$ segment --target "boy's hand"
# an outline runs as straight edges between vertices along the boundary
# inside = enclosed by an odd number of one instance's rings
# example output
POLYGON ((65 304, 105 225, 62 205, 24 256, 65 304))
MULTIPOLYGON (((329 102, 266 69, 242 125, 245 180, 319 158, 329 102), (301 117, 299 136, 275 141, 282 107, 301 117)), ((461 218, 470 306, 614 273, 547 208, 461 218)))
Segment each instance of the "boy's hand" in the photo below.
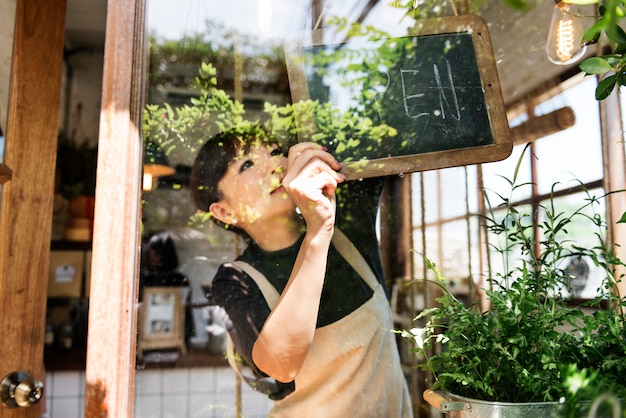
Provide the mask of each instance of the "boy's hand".
POLYGON ((287 171, 282 183, 286 190, 299 208, 306 222, 308 231, 313 232, 320 230, 332 231, 335 219, 335 191, 338 184, 344 181, 345 176, 337 171, 341 168, 340 163, 322 147, 313 143, 299 143, 289 148, 287 171))

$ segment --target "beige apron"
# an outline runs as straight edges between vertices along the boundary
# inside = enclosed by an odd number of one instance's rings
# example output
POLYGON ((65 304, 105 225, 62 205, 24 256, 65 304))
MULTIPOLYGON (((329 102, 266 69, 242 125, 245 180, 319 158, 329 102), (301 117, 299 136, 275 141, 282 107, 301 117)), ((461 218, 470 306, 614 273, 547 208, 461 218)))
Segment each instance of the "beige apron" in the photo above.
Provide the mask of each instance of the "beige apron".
MULTIPOLYGON (((411 403, 405 378, 402 372, 393 327, 391 310, 384 290, 363 258, 350 241, 336 228, 333 240, 335 247, 363 278, 374 291, 373 297, 355 311, 340 320, 316 330, 312 345, 302 368, 295 379, 296 390, 285 398, 276 402, 269 416, 273 418, 300 418, 309 417, 332 418, 360 417, 383 418, 412 418, 411 403)), ((263 275, 246 263, 235 262, 253 278, 262 291, 272 309, 278 299, 278 292, 263 275)))

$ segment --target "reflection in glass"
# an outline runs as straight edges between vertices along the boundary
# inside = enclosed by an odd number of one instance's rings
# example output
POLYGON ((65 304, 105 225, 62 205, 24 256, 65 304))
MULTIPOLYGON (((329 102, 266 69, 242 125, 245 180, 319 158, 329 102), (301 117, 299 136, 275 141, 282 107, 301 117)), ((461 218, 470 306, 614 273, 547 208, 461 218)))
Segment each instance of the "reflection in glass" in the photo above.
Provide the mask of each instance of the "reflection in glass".
MULTIPOLYGON (((145 356, 138 362, 136 410, 139 415, 156 409, 141 391, 161 378, 150 372, 156 367, 177 367, 186 381, 167 387, 175 387, 170 396, 197 396, 203 402, 194 402, 194 410, 187 413, 208 416, 215 411, 228 416, 237 416, 235 397, 243 400, 244 415, 265 415, 272 402, 243 385, 240 392, 235 392, 235 379, 225 360, 225 327, 220 310, 210 302, 211 281, 219 266, 240 254, 246 245, 239 237, 214 225, 205 214, 197 213, 189 191, 189 178, 191 167, 200 146, 217 132, 245 123, 257 123, 272 127, 272 135, 287 146, 297 139, 290 127, 291 93, 285 61, 284 40, 291 33, 323 26, 333 16, 357 22, 397 28, 404 12, 379 3, 372 9, 357 1, 309 2, 305 1, 255 0, 220 3, 218 8, 213 2, 188 0, 174 3, 161 0, 151 0, 148 10, 150 48, 143 135, 159 148, 160 165, 169 167, 173 173, 153 176, 152 188, 147 188, 142 197, 142 232, 145 237, 165 231, 173 242, 178 259, 176 272, 188 279, 189 294, 186 300, 185 319, 185 354, 179 349, 174 356, 145 356), (186 383, 197 379, 216 382, 220 388, 204 385, 192 388, 186 383)), ((333 136, 342 127, 334 126, 333 136)), ((165 399, 162 410, 170 403, 165 399)))
MULTIPOLYGON (((197 243, 186 246, 192 249, 192 254, 182 254, 189 260, 180 266, 190 279, 192 304, 206 303, 207 280, 222 261, 231 258, 241 250, 232 235, 216 229, 209 223, 204 222, 201 227, 189 228, 190 220, 199 222, 188 192, 188 179, 190 166, 200 145, 220 130, 236 124, 243 119, 263 123, 281 118, 281 113, 288 109, 291 100, 283 49, 284 38, 291 33, 311 28, 321 15, 307 2, 282 2, 274 0, 232 2, 214 9, 207 2, 187 1, 173 5, 169 2, 157 1, 150 2, 148 23, 151 36, 147 103, 144 136, 152 139, 149 144, 158 143, 174 174, 156 177, 153 188, 143 196, 143 226, 145 234, 158 230, 175 230, 176 246, 185 246, 187 240, 203 242, 211 257, 197 243), (203 103, 203 116, 196 115, 198 101, 203 103), (211 67, 202 68, 201 63, 208 63, 211 67)), ((385 9, 378 20, 365 13, 366 18, 384 27, 399 22, 403 12, 377 4, 376 9, 385 9)), ((359 3, 327 2, 323 17, 356 12, 359 3)), ((296 139, 283 128, 277 127, 273 134, 282 135, 287 145, 296 139)))
POLYGON ((427 36, 395 36, 374 29, 365 30, 363 36, 353 36, 341 43, 333 43, 334 33, 318 32, 319 39, 293 41, 302 44, 302 52, 287 49, 288 68, 294 97, 328 102, 338 109, 341 116, 356 115, 375 124, 389 125, 391 130, 381 135, 361 138, 353 133, 351 137, 360 140, 357 147, 334 138, 323 143, 338 154, 345 153, 341 161, 366 159, 371 160, 391 156, 409 155, 494 144, 494 139, 491 130, 477 61, 473 53, 473 41, 470 32, 435 34, 428 32, 440 30, 446 21, 438 20, 432 29, 421 26, 427 36), (300 81, 297 76, 304 73, 300 81))
MULTIPOLYGON (((361 1, 240 0, 215 4, 207 1, 187 0, 174 3, 166 0, 151 0, 149 7, 150 52, 144 136, 156 140, 172 173, 154 177, 153 187, 143 194, 143 237, 166 230, 174 242, 179 260, 177 272, 189 279, 189 293, 185 313, 187 355, 160 357, 153 363, 139 363, 137 390, 136 407, 138 414, 185 408, 188 415, 208 416, 217 410, 228 416, 233 415, 236 407, 234 378, 224 361, 225 327, 220 311, 210 304, 211 279, 223 261, 235 259, 245 245, 238 237, 217 227, 196 211, 189 192, 190 168, 200 145, 219 131, 244 121, 273 125, 273 135, 287 145, 296 140, 291 119, 293 115, 292 88, 289 83, 284 48, 285 40, 292 33, 326 26, 333 15, 337 23, 349 25, 356 22, 398 35, 413 23, 410 18, 400 19, 407 11, 391 9, 384 1, 365 7, 361 1), (152 373, 154 367, 178 367, 180 382, 167 381, 169 398, 155 406, 149 397, 149 387, 165 384, 161 373, 152 373), (183 406, 177 399, 194 399, 192 412, 188 402, 183 406)), ((470 171, 459 170, 422 173, 414 177, 413 212, 414 233, 416 271, 421 272, 419 252, 436 255, 438 261, 460 283, 486 269, 478 252, 485 240, 479 217, 473 216, 483 202, 477 185, 480 174, 470 171), (467 199, 471 214, 465 214, 467 199)), ((500 176, 511 177, 523 147, 518 147, 507 161, 482 165, 482 179, 489 190, 508 197, 509 184, 500 176)), ((538 164, 539 189, 549 184, 556 170, 568 170, 567 165, 576 160, 558 159, 560 166, 542 156, 538 164)), ((244 384, 243 400, 247 415, 262 414, 271 408, 266 398, 248 390, 244 384)), ((331 137, 339 131, 334 124, 352 122, 316 105, 309 108, 326 122, 324 135, 331 137)), ((352 81, 356 78, 335 62, 329 62, 337 83, 352 81)), ((527 156, 517 176, 520 183, 535 181, 527 156)), ((539 139, 535 146, 542 154, 561 155, 563 147, 554 141, 557 151, 547 151, 552 145, 539 139)), ((519 261, 492 257, 493 269, 500 269, 505 265, 514 265, 519 261)), ((530 198, 532 191, 523 187, 510 198, 517 201, 530 198)), ((571 135, 577 127, 562 133, 568 142, 584 139, 590 135, 571 135)), ((595 154, 600 147, 595 144, 581 143, 569 149, 584 149, 595 154)), ((594 101, 572 99, 564 95, 556 107, 562 107, 562 101, 592 105, 594 101)), ((371 85, 376 94, 387 84, 382 76, 371 85)), ((587 173, 593 181, 601 176, 600 166, 595 166, 587 173)), ((371 120, 382 123, 375 108, 367 108, 371 120)), ((346 100, 357 109, 362 102, 346 100)), ((532 211, 531 206, 521 206, 520 211, 532 211)), ((326 85, 329 97, 334 90, 326 85)), ((581 108, 580 114, 593 114, 581 108)), ((344 39, 338 36, 334 45, 344 39)), ((593 97, 586 90, 584 97, 593 97)))

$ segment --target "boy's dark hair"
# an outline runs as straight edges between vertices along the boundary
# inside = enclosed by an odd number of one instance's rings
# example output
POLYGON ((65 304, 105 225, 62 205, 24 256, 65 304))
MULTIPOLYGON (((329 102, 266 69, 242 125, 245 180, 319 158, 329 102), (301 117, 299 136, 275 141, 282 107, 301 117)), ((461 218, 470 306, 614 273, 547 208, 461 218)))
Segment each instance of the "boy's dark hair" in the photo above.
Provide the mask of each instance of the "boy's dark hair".
POLYGON ((159 255, 158 261, 157 265, 151 266, 147 266, 147 268, 163 272, 168 272, 176 270, 179 266, 179 262, 174 242, 169 233, 165 231, 154 231, 145 238, 144 244, 145 250, 150 249, 159 255))
MULTIPOLYGON (((218 184, 227 171, 229 166, 234 159, 242 153, 247 153, 253 145, 261 143, 271 143, 266 132, 256 123, 242 127, 237 127, 220 133, 211 138, 202 146, 197 155, 193 165, 190 177, 190 188, 193 200, 197 208, 208 213, 211 204, 218 201, 222 198, 218 184)), ((212 217, 215 222, 222 226, 225 226, 216 219, 212 217)))

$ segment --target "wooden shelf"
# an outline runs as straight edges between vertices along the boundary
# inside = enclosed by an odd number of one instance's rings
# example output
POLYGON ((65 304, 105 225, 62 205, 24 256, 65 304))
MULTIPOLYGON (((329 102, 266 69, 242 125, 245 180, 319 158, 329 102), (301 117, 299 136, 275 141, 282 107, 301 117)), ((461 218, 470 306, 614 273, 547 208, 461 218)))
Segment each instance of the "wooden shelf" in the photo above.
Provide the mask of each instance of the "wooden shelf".
POLYGON ((59 347, 46 347, 44 350, 44 363, 47 371, 58 371, 81 370, 85 370, 86 362, 86 349, 82 348, 76 348, 66 349, 59 347))
MULTIPOLYGON (((190 351, 185 354, 179 354, 176 361, 142 362, 136 365, 137 369, 151 368, 192 368, 215 367, 227 367, 228 363, 225 356, 219 355, 212 355, 205 352, 190 351)), ((85 370, 86 364, 86 350, 83 348, 64 349, 60 347, 53 347, 44 349, 44 363, 47 371, 78 371, 85 370)))
POLYGON ((205 352, 193 351, 189 351, 185 354, 179 353, 175 361, 169 361, 165 359, 161 361, 148 361, 142 362, 138 361, 136 365, 137 369, 172 368, 193 368, 216 367, 225 367, 229 365, 225 355, 212 355, 205 352))
POLYGON ((92 248, 92 241, 76 241, 58 240, 55 241, 51 241, 51 250, 55 250, 78 251, 90 251, 92 248))

